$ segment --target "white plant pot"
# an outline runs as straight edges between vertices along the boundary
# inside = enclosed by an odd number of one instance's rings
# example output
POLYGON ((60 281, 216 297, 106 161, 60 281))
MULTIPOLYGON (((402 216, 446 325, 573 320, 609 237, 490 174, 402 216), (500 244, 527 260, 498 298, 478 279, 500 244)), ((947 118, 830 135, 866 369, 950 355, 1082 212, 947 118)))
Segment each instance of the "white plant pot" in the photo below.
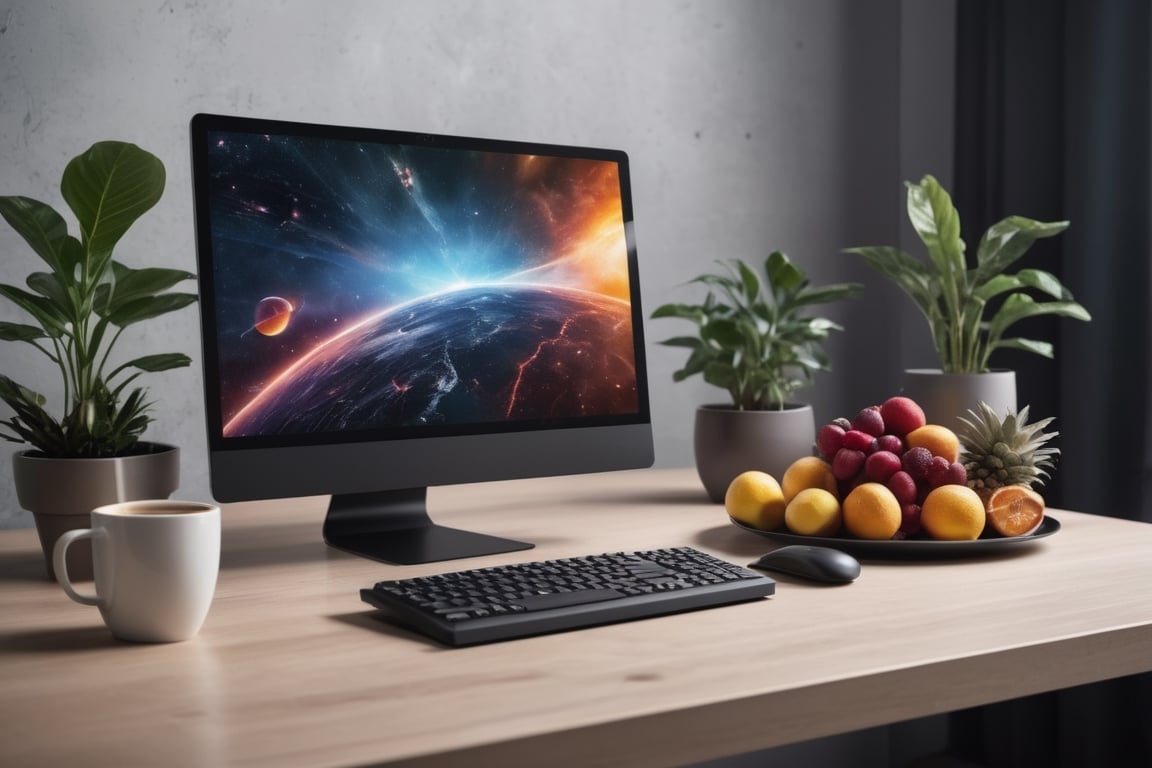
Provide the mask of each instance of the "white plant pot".
POLYGON ((997 370, 984 373, 945 373, 938 369, 910 369, 904 371, 901 394, 910 397, 922 407, 928 422, 942 425, 954 430, 959 428, 959 417, 968 415, 969 410, 975 410, 980 402, 985 402, 1000 415, 1017 409, 1016 382, 1015 372, 1011 370, 997 370))

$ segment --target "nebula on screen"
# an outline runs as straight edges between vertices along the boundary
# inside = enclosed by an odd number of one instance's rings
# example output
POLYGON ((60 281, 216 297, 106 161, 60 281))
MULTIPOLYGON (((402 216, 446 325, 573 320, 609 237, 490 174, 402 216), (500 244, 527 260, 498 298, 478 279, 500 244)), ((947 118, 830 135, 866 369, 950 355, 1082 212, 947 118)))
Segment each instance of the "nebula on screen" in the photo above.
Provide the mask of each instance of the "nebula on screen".
POLYGON ((568 419, 634 414, 639 409, 621 185, 616 163, 600 159, 488 152, 307 137, 215 133, 208 152, 212 175, 210 203, 221 401, 226 437, 485 424, 561 423, 568 419))

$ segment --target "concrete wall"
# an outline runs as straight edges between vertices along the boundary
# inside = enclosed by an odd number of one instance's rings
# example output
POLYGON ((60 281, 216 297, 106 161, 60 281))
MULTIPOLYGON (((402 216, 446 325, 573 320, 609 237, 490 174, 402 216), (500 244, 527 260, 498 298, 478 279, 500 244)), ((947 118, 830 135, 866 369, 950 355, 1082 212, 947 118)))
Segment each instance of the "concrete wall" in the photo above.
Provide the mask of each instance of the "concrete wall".
MULTIPOLYGON (((25 194, 59 205, 58 180, 66 161, 98 139, 131 139, 160 156, 169 170, 166 196, 123 241, 118 255, 124 262, 195 269, 187 138, 187 119, 202 111, 623 148, 632 156, 637 237, 645 307, 696 296, 680 285, 723 257, 761 258, 773 249, 784 249, 820 282, 862 278, 870 285, 864 299, 827 310, 848 328, 831 343, 836 368, 806 393, 822 420, 855 410, 893 393, 901 366, 931 359, 904 360, 917 340, 906 331, 900 298, 839 249, 897 240, 903 218, 901 180, 929 172, 948 176, 947 111, 951 66, 947 53, 953 0, 793 0, 505 0, 377 0, 250 2, 227 0, 0 0, 0 194, 25 194)), ((184 448, 182 497, 208 497, 200 371, 195 367, 150 377, 158 420, 147 435, 184 448)), ((660 466, 690 466, 692 410, 700 403, 724 401, 725 394, 699 382, 671 383, 684 353, 649 343, 648 355, 660 466)), ((189 309, 131 332, 131 350, 199 352, 196 311, 189 309)), ((60 402, 54 369, 25 345, 1 344, 0 371, 60 402)), ((0 282, 22 284, 36 259, 7 226, 0 228, 0 282)), ((0 527, 32 524, 15 501, 8 457, 15 446, 4 444, 0 458, 0 527)), ((683 330, 675 320, 647 323, 650 343, 683 330)), ((19 311, 4 302, 0 320, 22 320, 19 311)))

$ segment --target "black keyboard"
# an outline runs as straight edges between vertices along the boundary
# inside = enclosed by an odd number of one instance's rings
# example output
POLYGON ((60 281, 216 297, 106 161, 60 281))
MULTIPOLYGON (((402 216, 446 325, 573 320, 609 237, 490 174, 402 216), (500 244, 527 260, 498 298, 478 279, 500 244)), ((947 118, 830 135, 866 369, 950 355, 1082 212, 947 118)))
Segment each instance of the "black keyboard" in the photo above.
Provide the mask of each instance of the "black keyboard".
POLYGON ((686 546, 659 550, 606 554, 499 566, 380 582, 360 592, 363 601, 387 611, 395 621, 451 646, 468 645, 631 620, 761 598, 775 593, 775 580, 686 546))

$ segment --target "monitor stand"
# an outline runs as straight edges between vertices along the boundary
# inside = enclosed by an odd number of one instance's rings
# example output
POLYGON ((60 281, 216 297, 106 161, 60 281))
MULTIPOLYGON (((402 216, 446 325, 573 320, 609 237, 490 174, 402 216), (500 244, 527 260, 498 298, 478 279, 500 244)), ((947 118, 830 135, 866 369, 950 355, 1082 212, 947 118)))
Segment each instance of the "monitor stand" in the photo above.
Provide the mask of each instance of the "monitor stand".
POLYGON ((428 516, 426 504, 427 488, 415 488, 366 493, 333 495, 323 527, 324 542, 338 549, 377 561, 402 565, 434 562, 530 549, 534 544, 438 525, 428 516))

